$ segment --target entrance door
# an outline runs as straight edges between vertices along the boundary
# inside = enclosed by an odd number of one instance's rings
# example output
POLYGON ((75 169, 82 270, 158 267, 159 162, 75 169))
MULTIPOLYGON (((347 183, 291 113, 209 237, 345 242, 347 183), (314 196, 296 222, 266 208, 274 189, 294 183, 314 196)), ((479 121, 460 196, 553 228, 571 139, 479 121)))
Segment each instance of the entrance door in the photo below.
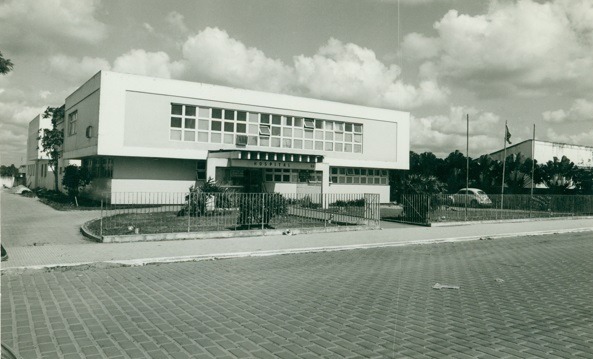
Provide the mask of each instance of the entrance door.
POLYGON ((244 185, 243 183, 245 193, 263 193, 263 169, 245 169, 244 172, 244 185))

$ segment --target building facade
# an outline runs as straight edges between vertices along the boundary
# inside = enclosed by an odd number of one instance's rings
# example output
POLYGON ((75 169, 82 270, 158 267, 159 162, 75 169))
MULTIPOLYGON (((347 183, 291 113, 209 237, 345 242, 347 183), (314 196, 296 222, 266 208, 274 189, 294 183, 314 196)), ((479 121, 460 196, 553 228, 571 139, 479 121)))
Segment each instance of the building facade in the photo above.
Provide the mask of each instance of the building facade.
POLYGON ((91 197, 107 193, 138 192, 185 192, 194 184, 212 177, 217 183, 249 192, 311 193, 379 193, 383 202, 389 202, 388 169, 409 169, 409 113, 340 103, 196 83, 101 71, 70 95, 65 102, 64 143, 64 159, 79 160, 91 171, 94 178, 87 192, 91 197))
MULTIPOLYGON (((584 168, 593 168, 593 147, 566 144, 536 140, 527 140, 507 147, 506 152, 507 156, 514 154, 520 154, 528 158, 534 159, 540 164, 544 164, 556 157, 560 160, 564 155, 573 162, 577 167, 584 168)), ((502 161, 504 156, 504 150, 500 150, 489 154, 493 159, 502 161)))
MULTIPOLYGON (((55 190, 54 175, 52 167, 49 164, 49 157, 42 150, 40 137, 43 135, 43 129, 52 129, 51 118, 45 118, 40 114, 31 120, 28 125, 27 150, 27 161, 25 167, 25 185, 30 188, 43 188, 51 190, 55 190)), ((63 191, 62 178, 64 168, 70 164, 80 165, 80 160, 67 160, 62 158, 58 162, 58 190, 63 191)), ((63 122, 57 124, 58 129, 63 128, 63 122)))

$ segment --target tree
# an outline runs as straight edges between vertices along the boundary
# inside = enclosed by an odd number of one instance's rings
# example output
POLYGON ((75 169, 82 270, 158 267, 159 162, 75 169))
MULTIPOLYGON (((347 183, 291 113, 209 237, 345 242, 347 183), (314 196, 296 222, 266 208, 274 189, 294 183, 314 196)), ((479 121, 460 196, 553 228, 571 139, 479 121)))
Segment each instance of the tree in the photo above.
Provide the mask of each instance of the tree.
POLYGON ((3 177, 16 177, 19 175, 19 171, 17 167, 13 164, 9 165, 11 166, 6 166, 4 165, 0 166, 0 175, 3 177))
POLYGON ((541 167, 542 175, 544 182, 553 193, 560 194, 567 193, 570 188, 574 186, 574 178, 577 173, 577 166, 564 155, 560 160, 555 156, 552 161, 549 161, 541 167))
POLYGON ((12 71, 13 67, 13 64, 10 59, 5 59, 3 56, 2 52, 0 50, 0 74, 6 74, 11 71, 12 71))
POLYGON ((66 189, 68 193, 69 197, 73 198, 77 196, 82 188, 83 188, 91 182, 91 177, 89 172, 84 167, 82 168, 75 165, 68 165, 64 170, 64 175, 62 179, 62 184, 66 189))
POLYGON ((43 115, 44 118, 51 118, 52 128, 50 129, 43 129, 43 132, 40 138, 41 142, 41 151, 49 156, 49 165, 53 172, 54 176, 54 190, 59 191, 58 182, 58 170, 59 160, 61 156, 64 137, 63 130, 57 128, 57 124, 63 121, 64 117, 65 106, 63 105, 60 107, 48 107, 45 111, 43 115))
POLYGON ((447 189, 451 194, 466 186, 466 158, 464 154, 457 150, 453 151, 455 152, 450 153, 444 161, 443 170, 439 174, 438 178, 447 184, 447 189))
POLYGON ((584 168, 579 168, 576 172, 574 178, 575 186, 578 192, 582 194, 586 194, 593 195, 593 168, 586 169, 584 168))

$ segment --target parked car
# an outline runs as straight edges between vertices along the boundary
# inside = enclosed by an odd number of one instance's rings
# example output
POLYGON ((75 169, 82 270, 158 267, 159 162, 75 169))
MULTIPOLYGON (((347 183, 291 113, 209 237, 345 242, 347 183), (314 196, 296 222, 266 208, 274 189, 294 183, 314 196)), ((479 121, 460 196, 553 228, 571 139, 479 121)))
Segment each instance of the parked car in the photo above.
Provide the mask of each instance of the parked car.
POLYGON ((450 196, 449 198, 452 204, 456 206, 464 206, 466 202, 466 189, 467 191, 467 203, 469 207, 488 207, 492 206, 492 201, 485 192, 480 189, 474 188, 462 188, 456 193, 450 196))

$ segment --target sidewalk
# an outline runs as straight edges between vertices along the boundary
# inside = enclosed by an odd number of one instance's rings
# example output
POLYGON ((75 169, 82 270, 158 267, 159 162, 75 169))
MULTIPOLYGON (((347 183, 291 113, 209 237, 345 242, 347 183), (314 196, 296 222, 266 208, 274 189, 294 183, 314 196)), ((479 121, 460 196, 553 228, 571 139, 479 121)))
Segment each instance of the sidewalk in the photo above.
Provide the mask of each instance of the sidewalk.
POLYGON ((112 244, 83 242, 79 244, 62 244, 8 248, 10 259, 2 263, 1 270, 5 273, 59 266, 67 266, 106 263, 103 265, 141 265, 151 263, 169 262, 252 256, 261 256, 281 254, 344 250, 461 241, 559 233, 593 231, 593 217, 579 219, 561 219, 508 223, 478 223, 460 226, 440 227, 425 227, 405 226, 380 230, 292 235, 280 235, 255 237, 125 243, 112 244))

